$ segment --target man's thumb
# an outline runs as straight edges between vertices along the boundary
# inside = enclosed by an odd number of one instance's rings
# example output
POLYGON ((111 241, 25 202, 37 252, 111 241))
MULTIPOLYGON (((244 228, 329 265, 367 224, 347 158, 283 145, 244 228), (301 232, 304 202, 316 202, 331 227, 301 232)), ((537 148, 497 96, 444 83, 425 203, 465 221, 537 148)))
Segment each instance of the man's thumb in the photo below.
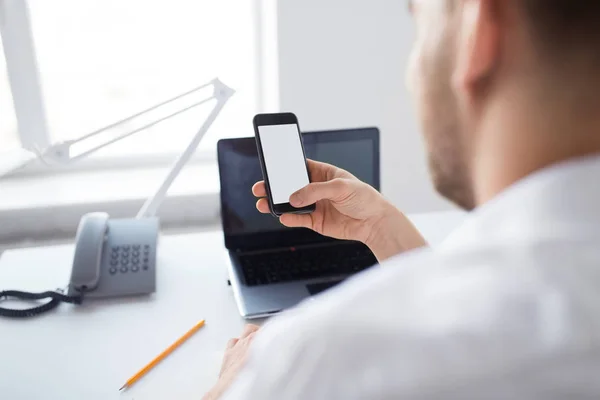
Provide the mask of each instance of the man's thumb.
POLYGON ((290 200, 290 204, 295 207, 301 207, 310 205, 325 199, 333 200, 342 196, 345 186, 344 180, 339 179, 335 179, 331 181, 312 183, 303 188, 291 195, 290 200))

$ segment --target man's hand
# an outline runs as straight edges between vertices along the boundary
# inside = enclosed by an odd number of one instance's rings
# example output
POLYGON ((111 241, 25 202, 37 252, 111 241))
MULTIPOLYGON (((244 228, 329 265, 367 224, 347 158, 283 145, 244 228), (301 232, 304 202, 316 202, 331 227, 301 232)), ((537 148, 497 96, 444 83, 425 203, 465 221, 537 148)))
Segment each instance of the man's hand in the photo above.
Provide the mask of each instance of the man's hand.
POLYGON ((219 399, 222 395, 226 391, 237 376, 244 364, 248 355, 248 349, 254 338, 255 333, 259 330, 259 326, 253 325, 246 325, 242 334, 239 338, 233 338, 228 342, 218 381, 215 387, 205 396, 203 400, 214 400, 219 399))
MULTIPOLYGON (((316 203, 316 211, 310 214, 285 214, 280 219, 282 224, 289 227, 303 227, 311 229, 323 235, 339 239, 360 241, 368 245, 380 262, 401 252, 425 246, 426 242, 417 230, 403 214, 387 201, 375 189, 361 181, 348 172, 328 164, 307 160, 312 183, 292 195, 289 202, 295 207, 302 207, 316 203)), ((252 189, 254 195, 261 198, 257 203, 257 209, 263 213, 270 213, 268 202, 265 198, 266 191, 264 182, 258 182, 252 189)))

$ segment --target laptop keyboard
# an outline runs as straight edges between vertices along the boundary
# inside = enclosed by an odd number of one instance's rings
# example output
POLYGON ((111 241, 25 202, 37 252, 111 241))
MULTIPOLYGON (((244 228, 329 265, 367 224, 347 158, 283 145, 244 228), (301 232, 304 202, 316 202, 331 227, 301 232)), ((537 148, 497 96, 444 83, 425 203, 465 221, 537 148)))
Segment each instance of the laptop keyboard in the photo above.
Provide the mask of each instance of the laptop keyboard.
POLYGON ((322 277, 353 274, 361 271, 377 263, 376 259, 367 247, 354 245, 344 245, 304 248, 286 251, 240 255, 240 262, 247 286, 252 286, 318 278, 322 277))

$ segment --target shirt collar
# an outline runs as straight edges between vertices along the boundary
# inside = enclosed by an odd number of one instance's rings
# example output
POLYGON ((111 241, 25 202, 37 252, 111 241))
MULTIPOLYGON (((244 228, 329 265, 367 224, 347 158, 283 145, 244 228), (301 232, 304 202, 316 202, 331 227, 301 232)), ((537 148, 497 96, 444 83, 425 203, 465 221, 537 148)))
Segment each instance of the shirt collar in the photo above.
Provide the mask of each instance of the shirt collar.
POLYGON ((479 246, 484 242, 488 244, 495 241, 532 241, 547 238, 572 238, 576 236, 600 236, 600 154, 559 163, 532 174, 511 186, 490 201, 470 213, 464 223, 447 238, 440 247, 441 251, 471 246, 479 246))

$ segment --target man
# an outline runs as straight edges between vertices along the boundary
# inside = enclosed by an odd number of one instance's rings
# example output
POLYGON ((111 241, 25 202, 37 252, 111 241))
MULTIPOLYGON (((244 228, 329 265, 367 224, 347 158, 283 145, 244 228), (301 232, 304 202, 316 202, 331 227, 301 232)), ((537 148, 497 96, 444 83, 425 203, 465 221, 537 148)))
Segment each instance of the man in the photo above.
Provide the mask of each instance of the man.
MULTIPOLYGON (((410 4, 418 28, 409 81, 415 92, 436 190, 467 210, 474 210, 463 225, 439 248, 432 251, 405 217, 372 189, 334 166, 310 162, 313 183, 290 198, 296 207, 318 202, 317 212, 309 216, 285 215, 280 221, 287 226, 303 226, 337 238, 361 240, 369 246, 383 264, 269 322, 262 330, 252 326, 229 344, 219 382, 206 398, 247 399, 529 399, 600 398, 600 221, 600 22, 600 1, 584 0, 415 0, 410 4)), ((261 182, 252 189, 259 198, 266 194, 261 182)), ((256 205, 261 212, 269 211, 263 198, 256 205)))

